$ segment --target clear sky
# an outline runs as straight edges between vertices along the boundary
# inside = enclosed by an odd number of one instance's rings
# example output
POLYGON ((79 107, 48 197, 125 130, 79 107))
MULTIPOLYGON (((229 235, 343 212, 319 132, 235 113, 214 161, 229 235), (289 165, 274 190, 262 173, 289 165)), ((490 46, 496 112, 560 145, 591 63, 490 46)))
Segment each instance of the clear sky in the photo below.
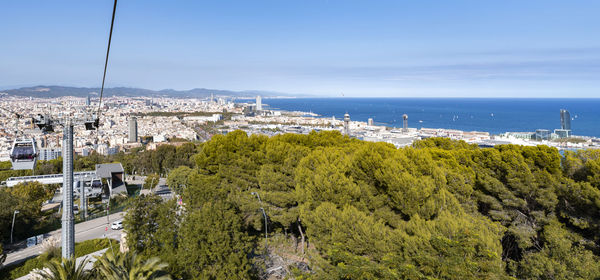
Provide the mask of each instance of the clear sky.
MULTIPOLYGON (((107 79, 107 86, 127 86, 154 89, 188 89, 198 87, 234 90, 260 90, 328 96, 448 97, 600 97, 600 1, 507 0, 497 1, 474 0, 470 1, 297 0, 185 1, 121 0, 118 5, 107 79)), ((0 88, 37 85, 100 86, 101 77, 113 0, 46 1, 19 0, 0 2, 0 88)))

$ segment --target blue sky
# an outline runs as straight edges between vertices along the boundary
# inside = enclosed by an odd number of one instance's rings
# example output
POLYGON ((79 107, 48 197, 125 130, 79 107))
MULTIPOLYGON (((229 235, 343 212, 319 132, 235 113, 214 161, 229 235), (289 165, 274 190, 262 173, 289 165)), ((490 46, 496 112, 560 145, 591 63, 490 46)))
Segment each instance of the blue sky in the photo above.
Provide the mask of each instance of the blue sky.
MULTIPOLYGON (((155 89, 188 89, 198 87, 235 90, 263 90, 324 96, 443 97, 600 97, 600 1, 481 1, 402 1, 354 0, 186 1, 121 0, 118 5, 107 79, 107 86, 128 86, 155 89)), ((112 7, 112 0, 68 1, 21 0, 0 2, 0 88, 46 84, 99 87, 112 7)))

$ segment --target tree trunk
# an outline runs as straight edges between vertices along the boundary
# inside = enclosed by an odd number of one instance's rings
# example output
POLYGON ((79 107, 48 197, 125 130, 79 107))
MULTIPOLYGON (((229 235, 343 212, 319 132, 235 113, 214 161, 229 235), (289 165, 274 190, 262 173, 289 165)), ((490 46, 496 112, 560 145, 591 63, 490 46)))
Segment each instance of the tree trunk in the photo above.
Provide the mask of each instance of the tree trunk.
POLYGON ((302 256, 304 256, 304 251, 305 237, 302 230, 301 225, 299 220, 298 219, 297 226, 298 224, 298 229, 301 236, 301 247, 302 245, 301 250, 302 256))

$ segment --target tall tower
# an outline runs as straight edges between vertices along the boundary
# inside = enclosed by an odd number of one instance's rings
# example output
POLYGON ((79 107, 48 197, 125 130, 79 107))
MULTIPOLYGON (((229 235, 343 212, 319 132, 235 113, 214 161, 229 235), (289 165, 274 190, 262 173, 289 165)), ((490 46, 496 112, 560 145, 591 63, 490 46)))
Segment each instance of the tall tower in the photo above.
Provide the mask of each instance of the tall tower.
POLYGON ((350 116, 347 112, 344 116, 344 131, 345 135, 351 136, 350 135, 350 116))
POLYGON ((73 204, 73 126, 70 120, 68 120, 64 128, 63 137, 63 192, 63 203, 61 243, 62 241, 62 258, 71 258, 74 254, 74 227, 73 204))
POLYGON ((571 130, 571 119, 569 111, 562 109, 561 108, 560 113, 561 129, 566 130, 571 130))
POLYGON ((128 137, 128 142, 133 143, 137 142, 138 135, 137 118, 132 116, 132 117, 129 118, 128 123, 128 128, 129 132, 128 137))
POLYGON ((373 123, 373 118, 368 118, 368 123, 367 121, 368 126, 373 126, 374 122, 373 123))
POLYGON ((256 109, 257 111, 261 111, 262 109, 262 98, 259 94, 256 98, 256 109))
POLYGON ((88 93, 86 100, 86 106, 90 106, 91 104, 91 98, 89 94, 88 93))
POLYGON ((407 114, 403 114, 402 119, 403 117, 403 127, 402 131, 404 132, 408 132, 408 118, 407 114))

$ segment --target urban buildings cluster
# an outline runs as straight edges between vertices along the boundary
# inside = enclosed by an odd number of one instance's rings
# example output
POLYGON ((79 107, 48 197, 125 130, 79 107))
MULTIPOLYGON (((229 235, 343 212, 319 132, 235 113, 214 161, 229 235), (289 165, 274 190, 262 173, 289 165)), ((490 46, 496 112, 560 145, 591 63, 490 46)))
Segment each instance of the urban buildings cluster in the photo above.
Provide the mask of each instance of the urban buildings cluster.
MULTIPOLYGON (((234 130, 240 129, 252 134, 276 135, 282 133, 308 133, 314 130, 336 130, 349 136, 368 141, 387 142, 399 147, 410 145, 416 140, 432 137, 446 137, 465 141, 483 146, 493 146, 499 144, 539 145, 540 143, 561 148, 579 148, 600 146, 598 139, 587 137, 575 142, 552 140, 571 137, 571 119, 568 111, 560 110, 560 128, 553 131, 539 129, 533 132, 509 132, 499 135, 491 135, 487 132, 471 132, 439 128, 417 128, 409 127, 409 115, 402 115, 402 127, 397 129, 374 124, 373 118, 369 118, 367 122, 353 121, 348 113, 340 119, 333 117, 320 117, 312 113, 268 110, 259 95, 254 102, 237 103, 230 97, 216 97, 212 96, 202 99, 128 97, 108 97, 103 100, 99 129, 95 131, 86 130, 81 126, 75 126, 74 135, 74 150, 76 154, 87 155, 94 150, 101 154, 112 154, 140 146, 145 143, 147 148, 153 148, 174 139, 196 140, 201 141, 207 140, 216 133, 227 133, 234 130)), ((98 99, 96 95, 86 97, 34 98, 3 96, 0 100, 0 146, 0 160, 7 160, 15 140, 22 138, 34 140, 39 160, 50 160, 61 156, 62 127, 57 126, 54 132, 44 133, 35 127, 30 117, 41 115, 45 115, 59 123, 67 118, 74 120, 83 120, 94 114, 98 108, 98 99)))
POLYGON ((74 135, 74 149, 76 154, 87 155, 94 150, 102 154, 111 154, 141 146, 142 142, 163 143, 173 139, 198 140, 197 125, 220 120, 223 115, 215 113, 204 116, 192 116, 180 118, 177 113, 214 112, 224 112, 241 113, 243 109, 235 106, 231 99, 219 98, 199 99, 104 97, 99 129, 94 131, 85 130, 80 121, 88 119, 96 114, 99 103, 97 96, 89 96, 85 98, 71 97, 49 98, 35 98, 4 96, 0 99, 0 154, 0 160, 8 160, 11 148, 17 139, 33 139, 37 148, 39 159, 48 160, 61 156, 62 124, 68 118, 75 122, 74 135), (39 115, 47 116, 55 122, 54 131, 45 133, 34 125, 32 118, 39 115), (157 112, 161 114, 152 115, 157 112))
POLYGON ((591 137, 573 136, 571 132, 571 119, 568 110, 560 110, 560 123, 561 127, 552 133, 548 130, 539 129, 532 132, 509 132, 498 135, 492 135, 488 132, 474 131, 464 131, 452 129, 436 128, 409 128, 409 117, 406 113, 402 115, 402 128, 392 128, 385 126, 375 125, 373 118, 368 118, 367 122, 352 121, 350 115, 346 113, 341 120, 334 118, 322 118, 312 113, 304 112, 290 112, 263 110, 262 98, 258 97, 255 103, 244 104, 244 114, 235 116, 226 122, 219 128, 220 132, 225 133, 238 129, 244 130, 251 134, 259 134, 274 135, 282 133, 308 133, 314 130, 336 130, 352 137, 368 141, 390 143, 398 147, 409 146, 416 140, 434 137, 444 137, 476 144, 482 147, 489 147, 501 144, 536 145, 542 144, 556 147, 560 149, 595 148, 600 147, 600 139, 591 137), (547 131, 540 137, 540 131, 547 131))

